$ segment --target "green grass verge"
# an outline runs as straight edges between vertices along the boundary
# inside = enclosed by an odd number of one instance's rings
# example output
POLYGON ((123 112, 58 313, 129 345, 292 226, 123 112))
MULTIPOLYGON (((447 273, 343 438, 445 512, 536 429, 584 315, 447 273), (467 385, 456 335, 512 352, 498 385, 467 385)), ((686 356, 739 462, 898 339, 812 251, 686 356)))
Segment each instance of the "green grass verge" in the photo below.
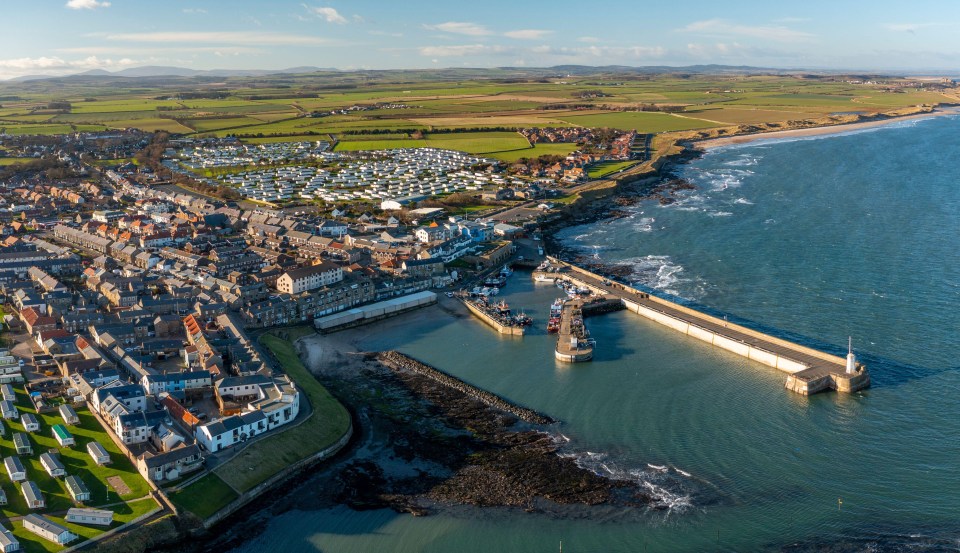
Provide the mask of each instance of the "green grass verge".
POLYGON ((237 493, 217 475, 213 473, 208 473, 184 489, 169 495, 172 502, 180 508, 188 511, 203 519, 206 519, 239 497, 237 493))
POLYGON ((292 464, 307 458, 333 444, 343 436, 350 424, 349 413, 315 378, 301 362, 292 343, 297 338, 314 332, 312 328, 304 326, 272 331, 261 336, 260 343, 267 347, 277 359, 283 369, 303 391, 313 410, 309 419, 293 428, 286 429, 255 442, 245 448, 233 458, 215 469, 218 476, 235 489, 242 492, 247 491, 292 464))

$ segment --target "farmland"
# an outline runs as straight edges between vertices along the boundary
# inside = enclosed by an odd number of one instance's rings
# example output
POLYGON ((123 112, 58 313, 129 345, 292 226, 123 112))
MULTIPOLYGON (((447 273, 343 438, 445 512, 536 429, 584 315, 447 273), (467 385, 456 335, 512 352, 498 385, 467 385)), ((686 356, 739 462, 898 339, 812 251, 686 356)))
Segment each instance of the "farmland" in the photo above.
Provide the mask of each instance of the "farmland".
MULTIPOLYGON (((835 112, 871 112, 917 105, 958 102, 953 90, 926 90, 894 79, 866 84, 837 77, 801 78, 790 75, 675 76, 667 74, 637 79, 626 74, 592 75, 567 79, 536 78, 536 69, 526 79, 513 77, 512 82, 497 81, 498 71, 463 70, 463 78, 451 80, 448 72, 397 72, 377 78, 363 77, 363 87, 357 86, 358 76, 352 73, 295 75, 284 88, 251 88, 243 78, 230 79, 217 98, 181 99, 166 87, 114 87, 67 79, 46 89, 9 83, 0 84, 0 91, 21 98, 0 107, 0 124, 10 134, 55 134, 79 130, 72 125, 95 125, 99 128, 138 128, 184 134, 242 135, 254 140, 291 135, 333 134, 362 131, 515 128, 533 126, 604 126, 648 132, 684 131, 725 125, 772 123, 806 117, 822 117, 835 112), (640 105, 670 107, 675 113, 636 111, 640 105), (69 102, 69 110, 47 108, 48 101, 69 102)), ((460 145, 479 153, 518 149, 511 145, 495 150, 470 138, 460 145)), ((373 137, 366 146, 377 146, 373 137)), ((366 147, 355 143, 350 149, 366 147)))

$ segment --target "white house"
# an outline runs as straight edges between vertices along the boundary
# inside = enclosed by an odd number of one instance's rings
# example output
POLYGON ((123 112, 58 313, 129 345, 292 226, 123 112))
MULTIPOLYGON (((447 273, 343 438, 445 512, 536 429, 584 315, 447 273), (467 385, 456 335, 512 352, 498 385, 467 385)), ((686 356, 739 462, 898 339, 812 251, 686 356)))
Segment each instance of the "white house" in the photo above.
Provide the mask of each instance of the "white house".
POLYGON ((38 485, 32 481, 24 480, 21 484, 21 491, 26 501, 28 508, 33 509, 41 509, 45 507, 45 501, 38 485))
POLYGON ((34 514, 28 514, 23 517, 22 521, 25 529, 46 539, 57 544, 62 545, 69 543, 78 537, 78 536, 70 532, 67 528, 48 519, 42 516, 34 514))
POLYGON ((9 456, 4 459, 4 464, 9 477, 12 481, 16 482, 21 481, 26 479, 26 470, 18 456, 9 456))
POLYGON ((20 543, 16 538, 11 531, 0 525, 0 550, 3 553, 10 553, 18 551, 21 549, 20 543))
POLYGON ((103 465, 111 463, 110 453, 98 442, 92 441, 87 444, 86 448, 88 453, 93 459, 97 465, 103 465))
POLYGON ((290 270, 285 273, 278 278, 276 286, 278 291, 296 295, 301 292, 311 290, 339 282, 343 280, 343 272, 341 266, 325 261, 317 264, 290 270))
POLYGON ((66 477, 64 482, 67 489, 74 501, 79 502, 90 501, 90 490, 80 478, 74 475, 71 475, 66 477))
POLYGON ((45 452, 40 455, 40 463, 48 474, 52 477, 60 477, 66 475, 65 467, 57 456, 48 452, 45 452))
POLYGON ((24 428, 28 432, 34 432, 39 431, 40 425, 39 421, 36 416, 30 413, 27 413, 20 416, 20 421, 24 428))
POLYGON ((68 522, 76 524, 108 526, 113 522, 114 513, 108 510, 87 508, 69 508, 65 520, 68 522))
POLYGON ((79 423, 79 418, 76 412, 71 405, 64 404, 59 407, 59 412, 66 425, 75 425, 79 423))

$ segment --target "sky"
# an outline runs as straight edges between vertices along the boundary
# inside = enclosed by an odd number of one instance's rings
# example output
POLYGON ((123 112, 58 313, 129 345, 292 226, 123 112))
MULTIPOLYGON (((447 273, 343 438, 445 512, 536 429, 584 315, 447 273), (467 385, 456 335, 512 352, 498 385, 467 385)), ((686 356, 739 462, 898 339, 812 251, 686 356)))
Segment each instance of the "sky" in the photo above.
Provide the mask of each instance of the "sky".
POLYGON ((382 69, 580 65, 673 65, 716 64, 799 69, 883 70, 916 74, 926 71, 960 71, 960 1, 837 0, 804 2, 687 0, 681 2, 484 0, 475 2, 423 0, 258 0, 0 0, 0 17, 5 22, 0 37, 0 80, 25 75, 65 75, 99 68, 110 71, 146 65, 163 65, 202 69, 280 69, 301 66, 344 69, 382 69))

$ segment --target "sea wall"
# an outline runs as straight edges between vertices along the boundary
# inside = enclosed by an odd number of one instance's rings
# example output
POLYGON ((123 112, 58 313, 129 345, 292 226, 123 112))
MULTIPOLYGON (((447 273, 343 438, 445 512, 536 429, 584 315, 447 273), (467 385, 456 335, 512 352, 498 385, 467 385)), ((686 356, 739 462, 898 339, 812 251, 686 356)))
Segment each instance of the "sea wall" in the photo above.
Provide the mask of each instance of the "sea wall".
POLYGON ((425 376, 443 385, 457 390, 491 407, 510 413, 527 422, 535 424, 549 424, 556 422, 549 417, 527 408, 521 407, 513 404, 496 395, 466 383, 457 378, 408 356, 395 351, 381 352, 377 357, 381 363, 394 370, 408 370, 420 375, 425 376))
POLYGON ((477 307, 470 301, 461 301, 468 309, 468 310, 494 329, 501 334, 519 336, 523 336, 525 332, 525 328, 518 326, 509 326, 502 324, 477 307))

